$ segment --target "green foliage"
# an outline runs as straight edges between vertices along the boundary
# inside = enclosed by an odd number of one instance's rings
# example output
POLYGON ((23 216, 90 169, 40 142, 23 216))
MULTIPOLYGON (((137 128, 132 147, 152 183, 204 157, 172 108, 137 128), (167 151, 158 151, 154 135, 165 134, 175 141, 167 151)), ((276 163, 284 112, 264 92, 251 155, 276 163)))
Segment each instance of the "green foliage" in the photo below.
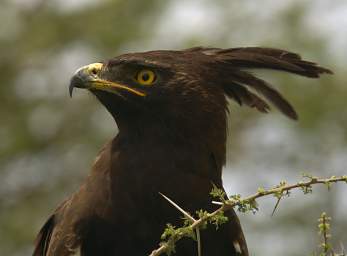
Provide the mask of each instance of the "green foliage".
POLYGON ((212 191, 211 189, 210 195, 215 198, 221 202, 225 202, 226 198, 227 198, 226 194, 223 190, 218 188, 215 184, 211 184, 213 185, 212 191))
POLYGON ((327 216, 328 215, 324 212, 323 212, 318 220, 319 224, 318 223, 319 233, 322 237, 322 242, 320 245, 322 251, 320 254, 320 256, 327 256, 329 251, 333 248, 329 242, 329 238, 331 238, 330 229, 330 224, 331 218, 327 216))
MULTIPOLYGON (((331 227, 330 223, 332 219, 324 212, 322 212, 319 219, 318 220, 318 233, 320 236, 321 241, 319 245, 320 251, 318 254, 319 256, 344 256, 346 255, 343 248, 341 253, 337 253, 337 250, 334 249, 331 242, 332 237, 331 232, 331 227)), ((318 255, 314 253, 313 253, 314 256, 318 255)))
POLYGON ((221 211, 219 212, 215 215, 214 215, 209 219, 209 223, 213 224, 214 225, 215 225, 217 231, 218 229, 221 225, 226 223, 228 221, 228 217, 224 215, 224 213, 225 212, 221 211))
POLYGON ((167 226, 161 236, 161 240, 165 240, 160 243, 160 245, 164 245, 164 243, 167 247, 167 250, 165 251, 167 255, 172 255, 170 254, 175 253, 175 245, 178 240, 183 237, 187 237, 192 239, 196 241, 196 237, 195 233, 191 227, 185 223, 183 227, 177 228, 171 224, 167 224, 167 226))

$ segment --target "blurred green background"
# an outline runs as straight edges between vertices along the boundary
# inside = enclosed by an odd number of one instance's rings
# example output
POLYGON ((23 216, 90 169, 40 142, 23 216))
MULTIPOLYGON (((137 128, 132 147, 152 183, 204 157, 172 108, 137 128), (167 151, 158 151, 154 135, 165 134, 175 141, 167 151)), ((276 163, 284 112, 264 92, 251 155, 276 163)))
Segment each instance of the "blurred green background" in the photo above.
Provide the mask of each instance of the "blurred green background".
MULTIPOLYGON (((174 0, 169 1, 151 0, 144 1, 40 0, 1 0, 0 5, 0 177, 0 255, 30 255, 34 238, 43 222, 64 198, 79 187, 100 147, 117 133, 117 129, 111 117, 95 99, 84 91, 77 91, 72 101, 68 96, 67 88, 70 77, 77 68, 88 63, 109 58, 125 52, 155 49, 180 49, 198 45, 219 47, 266 46, 289 49, 334 70, 335 75, 312 80, 274 72, 261 72, 261 76, 272 81, 293 104, 301 116, 299 122, 292 122, 274 111, 266 116, 230 103, 230 129, 228 147, 228 162, 224 172, 224 184, 229 193, 251 194, 260 186, 271 186, 282 180, 296 182, 303 171, 322 176, 347 174, 347 87, 346 83, 347 65, 347 2, 343 0, 287 0, 279 1, 234 0, 174 0)), ((255 215, 240 215, 252 255, 309 255, 317 249, 318 241, 316 221, 323 210, 333 217, 332 226, 334 246, 338 249, 344 244, 347 248, 347 186, 337 185, 328 193, 325 188, 316 189, 312 195, 304 196, 300 193, 294 193, 292 197, 282 202, 275 215, 270 217, 276 199, 260 199, 260 212, 255 215)))

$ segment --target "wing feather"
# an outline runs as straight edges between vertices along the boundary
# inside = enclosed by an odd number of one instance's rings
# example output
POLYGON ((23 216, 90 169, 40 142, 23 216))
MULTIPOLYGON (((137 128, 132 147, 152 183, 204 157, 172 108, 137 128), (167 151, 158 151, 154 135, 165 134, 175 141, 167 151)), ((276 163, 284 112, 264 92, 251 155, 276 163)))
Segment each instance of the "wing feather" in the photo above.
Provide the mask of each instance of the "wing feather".
POLYGON ((35 249, 33 253, 33 256, 43 256, 47 255, 47 253, 51 238, 52 234, 55 224, 55 216, 53 213, 41 229, 36 239, 35 244, 35 249))
POLYGON ((58 239, 60 239, 57 230, 59 230, 59 217, 63 212, 70 202, 70 198, 69 198, 62 203, 49 218, 45 223, 39 232, 39 233, 36 238, 35 243, 35 248, 33 253, 32 256, 44 256, 51 255, 48 250, 51 250, 50 246, 58 239))

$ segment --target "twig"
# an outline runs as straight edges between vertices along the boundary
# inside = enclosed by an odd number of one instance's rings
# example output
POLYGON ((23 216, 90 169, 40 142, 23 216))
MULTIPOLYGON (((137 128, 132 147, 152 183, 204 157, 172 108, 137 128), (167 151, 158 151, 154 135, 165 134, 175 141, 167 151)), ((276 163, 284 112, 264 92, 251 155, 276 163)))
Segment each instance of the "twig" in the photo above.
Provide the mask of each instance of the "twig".
POLYGON ((319 256, 346 256, 344 249, 343 244, 341 244, 341 253, 335 253, 334 249, 329 241, 330 240, 332 236, 330 232, 330 225, 331 217, 327 216, 328 215, 324 212, 323 212, 318 220, 319 224, 318 223, 319 233, 322 237, 321 239, 322 241, 319 246, 322 250, 323 251, 319 253, 319 256))
POLYGON ((158 256, 164 253, 171 252, 174 245, 178 241, 184 237, 188 234, 189 230, 195 230, 205 225, 212 219, 220 214, 224 212, 232 209, 238 205, 240 211, 246 211, 243 209, 248 209, 252 210, 256 209, 255 202, 256 198, 264 197, 270 195, 274 195, 278 198, 283 196, 284 192, 285 193, 289 194, 289 190, 290 191, 297 188, 301 188, 305 194, 312 192, 312 185, 321 184, 326 184, 329 189, 332 183, 343 182, 347 182, 347 175, 343 176, 338 176, 340 177, 333 176, 329 178, 319 178, 311 176, 304 176, 310 180, 306 181, 301 181, 295 184, 288 185, 284 182, 281 182, 279 185, 267 190, 263 189, 258 189, 258 192, 245 198, 241 198, 240 196, 235 196, 230 199, 223 202, 213 202, 216 204, 222 204, 218 209, 213 212, 204 214, 202 217, 196 220, 190 225, 187 227, 186 231, 182 231, 175 233, 171 236, 164 242, 162 242, 160 247, 152 251, 152 253, 148 256, 158 256))
MULTIPOLYGON (((320 255, 324 256, 328 256, 328 253, 330 249, 332 249, 330 244, 329 243, 328 238, 331 236, 329 232, 330 228, 330 223, 331 218, 327 216, 328 215, 324 212, 323 212, 318 220, 319 224, 318 226, 319 230, 319 234, 323 235, 322 236, 322 242, 320 245, 323 251, 322 252, 320 255)), ((332 256, 336 254, 332 252, 332 256)))
MULTIPOLYGON (((160 192, 159 193, 160 195, 170 203, 177 209, 188 219, 193 223, 196 221, 189 213, 184 210, 173 201, 169 198, 160 192)), ((202 256, 201 249, 201 242, 200 229, 198 228, 196 228, 196 234, 198 250, 198 256, 202 256)))
POLYGON ((201 241, 200 228, 197 228, 196 231, 197 238, 198 248, 198 256, 202 256, 201 243, 201 241))

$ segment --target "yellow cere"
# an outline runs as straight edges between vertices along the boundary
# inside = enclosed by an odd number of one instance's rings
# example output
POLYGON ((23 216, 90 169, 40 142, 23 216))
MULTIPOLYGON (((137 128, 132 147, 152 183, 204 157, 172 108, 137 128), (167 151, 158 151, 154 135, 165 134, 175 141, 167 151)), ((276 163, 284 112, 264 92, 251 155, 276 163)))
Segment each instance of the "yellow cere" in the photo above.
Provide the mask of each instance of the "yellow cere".
POLYGON ((142 85, 147 86, 152 85, 155 80, 156 76, 154 72, 150 70, 144 69, 137 73, 136 78, 137 82, 142 85))
POLYGON ((102 63, 91 63, 93 64, 89 64, 87 67, 88 73, 96 74, 102 69, 103 65, 102 63))

